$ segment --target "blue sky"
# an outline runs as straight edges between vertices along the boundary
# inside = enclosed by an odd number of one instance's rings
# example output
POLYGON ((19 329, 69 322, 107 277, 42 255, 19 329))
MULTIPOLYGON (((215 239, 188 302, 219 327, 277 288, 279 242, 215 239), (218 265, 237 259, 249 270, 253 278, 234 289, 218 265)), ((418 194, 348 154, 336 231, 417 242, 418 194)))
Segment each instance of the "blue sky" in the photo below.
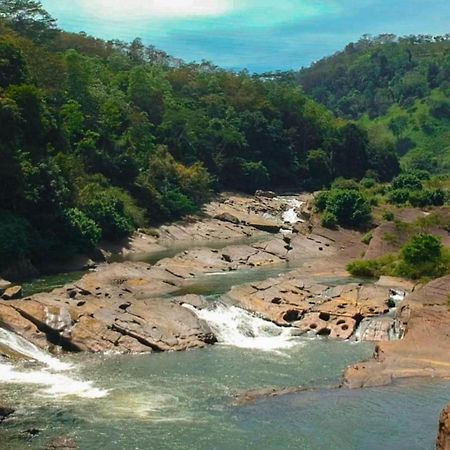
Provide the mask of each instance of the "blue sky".
POLYGON ((141 37, 145 43, 152 44, 170 54, 188 61, 209 60, 225 68, 238 69, 246 68, 253 72, 276 70, 297 69, 336 51, 365 34, 395 33, 399 35, 412 34, 441 34, 450 33, 450 0, 445 0, 42 0, 43 5, 59 22, 60 28, 75 32, 82 31, 106 39, 114 38, 131 41, 134 37, 141 37))

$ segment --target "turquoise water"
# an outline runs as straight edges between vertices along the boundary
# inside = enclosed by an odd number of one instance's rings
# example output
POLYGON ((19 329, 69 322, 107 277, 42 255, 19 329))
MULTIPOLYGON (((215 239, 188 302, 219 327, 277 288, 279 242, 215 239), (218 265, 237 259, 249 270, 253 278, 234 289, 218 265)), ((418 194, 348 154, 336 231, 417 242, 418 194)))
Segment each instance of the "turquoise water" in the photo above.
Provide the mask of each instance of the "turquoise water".
POLYGON ((235 394, 250 389, 270 387, 303 386, 325 387, 339 383, 342 371, 349 364, 369 356, 373 349, 371 345, 299 339, 290 349, 270 352, 221 346, 187 352, 136 356, 73 357, 68 360, 76 367, 69 373, 71 377, 94 380, 94 387, 109 390, 104 398, 90 399, 71 397, 46 396, 39 388, 22 385, 11 390, 11 385, 0 385, 1 398, 19 406, 16 418, 2 425, 2 449, 41 448, 51 437, 63 434, 74 437, 82 449, 121 449, 125 450, 148 449, 226 450, 245 449, 306 449, 310 450, 393 449, 424 450, 433 448, 439 412, 450 400, 450 383, 430 381, 414 381, 376 389, 357 390, 327 389, 272 398, 264 398, 248 405, 234 406, 231 400, 235 394), (30 439, 22 432, 27 429, 41 430, 36 437, 30 439))

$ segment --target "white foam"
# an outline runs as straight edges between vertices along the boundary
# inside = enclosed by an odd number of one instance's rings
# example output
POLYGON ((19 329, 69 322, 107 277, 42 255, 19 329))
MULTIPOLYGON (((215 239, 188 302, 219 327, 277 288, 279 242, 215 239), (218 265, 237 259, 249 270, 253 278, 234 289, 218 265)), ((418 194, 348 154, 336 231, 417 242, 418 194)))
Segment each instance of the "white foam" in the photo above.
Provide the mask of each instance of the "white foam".
POLYGON ((302 202, 296 199, 290 199, 286 202, 289 208, 282 214, 282 218, 285 223, 294 224, 298 223, 299 222, 304 222, 304 220, 300 219, 297 212, 298 208, 300 208, 304 202, 302 202))
POLYGON ((10 331, 0 328, 0 343, 14 351, 45 366, 43 370, 19 370, 11 364, 0 362, 0 382, 7 383, 40 385, 44 388, 41 392, 42 395, 54 396, 76 396, 86 398, 95 398, 104 397, 109 392, 93 387, 91 382, 78 380, 57 372, 66 371, 73 368, 72 364, 63 363, 48 353, 38 348, 30 342, 10 331))
POLYGON ((92 383, 88 381, 79 381, 64 375, 52 373, 46 370, 18 371, 12 365, 4 363, 0 363, 0 379, 2 383, 19 384, 28 384, 41 386, 44 388, 41 392, 42 395, 49 396, 76 396, 84 398, 98 398, 106 396, 108 391, 93 387, 92 383))
POLYGON ((72 366, 61 361, 40 349, 30 342, 16 334, 0 328, 0 343, 4 344, 7 347, 24 356, 37 361, 56 371, 69 370, 72 366))
POLYGON ((211 309, 206 309, 198 310, 190 305, 186 304, 183 306, 194 311, 198 317, 206 321, 216 336, 220 344, 242 348, 255 349, 266 351, 274 351, 292 348, 302 342, 291 335, 291 329, 277 326, 271 322, 261 319, 238 307, 218 303, 211 309))

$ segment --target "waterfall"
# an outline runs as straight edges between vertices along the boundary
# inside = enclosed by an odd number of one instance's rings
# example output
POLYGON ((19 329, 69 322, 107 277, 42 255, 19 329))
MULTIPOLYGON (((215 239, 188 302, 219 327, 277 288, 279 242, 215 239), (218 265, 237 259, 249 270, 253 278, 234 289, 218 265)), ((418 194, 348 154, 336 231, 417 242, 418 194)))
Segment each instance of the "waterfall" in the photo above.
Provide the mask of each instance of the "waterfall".
POLYGON ((297 209, 304 203, 294 199, 290 199, 287 203, 289 207, 282 215, 283 222, 286 223, 293 225, 299 222, 305 222, 301 219, 300 219, 297 213, 297 209))
POLYGON ((398 304, 404 299, 406 294, 405 292, 391 289, 390 292, 389 302, 390 308, 389 313, 377 317, 367 318, 363 319, 355 332, 354 339, 357 341, 382 341, 399 340, 403 338, 405 330, 400 321, 395 318, 395 314, 398 304))
POLYGON ((230 306, 222 303, 216 303, 208 309, 197 310, 189 304, 184 304, 185 307, 195 312, 197 316, 207 322, 217 338, 219 343, 225 345, 243 348, 254 349, 265 351, 273 351, 287 349, 297 345, 302 341, 292 335, 292 329, 284 327, 280 327, 270 322, 257 317, 242 309, 234 306, 230 306))
POLYGON ((33 344, 16 334, 0 328, 0 344, 29 359, 35 360, 52 369, 57 371, 70 369, 70 365, 61 362, 56 358, 38 348, 33 344))
POLYGON ((0 329, 0 345, 11 350, 15 353, 35 362, 32 368, 24 367, 24 365, 10 363, 0 358, 0 383, 21 384, 37 385, 44 389, 40 392, 44 395, 53 396, 63 396, 72 395, 87 398, 98 398, 106 395, 107 391, 93 387, 92 382, 78 380, 60 372, 74 369, 72 365, 60 361, 48 353, 38 348, 33 344, 16 334, 1 328, 0 329), (35 368, 36 362, 44 367, 37 370, 35 368))

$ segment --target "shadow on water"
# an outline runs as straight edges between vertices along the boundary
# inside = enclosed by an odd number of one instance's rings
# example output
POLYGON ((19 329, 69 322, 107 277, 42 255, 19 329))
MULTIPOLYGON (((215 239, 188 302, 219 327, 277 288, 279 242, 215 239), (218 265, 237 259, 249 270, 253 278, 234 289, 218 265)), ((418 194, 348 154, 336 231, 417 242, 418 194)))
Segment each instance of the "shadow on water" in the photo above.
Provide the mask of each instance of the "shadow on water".
POLYGON ((117 254, 112 256, 107 262, 122 262, 126 261, 145 262, 151 264, 155 264, 163 259, 171 258, 184 251, 200 248, 205 248, 215 250, 220 250, 228 246, 235 245, 249 245, 270 239, 270 235, 266 234, 260 234, 255 236, 232 239, 200 240, 190 240, 168 241, 157 242, 165 249, 149 252, 137 252, 126 255, 121 255, 117 254))

